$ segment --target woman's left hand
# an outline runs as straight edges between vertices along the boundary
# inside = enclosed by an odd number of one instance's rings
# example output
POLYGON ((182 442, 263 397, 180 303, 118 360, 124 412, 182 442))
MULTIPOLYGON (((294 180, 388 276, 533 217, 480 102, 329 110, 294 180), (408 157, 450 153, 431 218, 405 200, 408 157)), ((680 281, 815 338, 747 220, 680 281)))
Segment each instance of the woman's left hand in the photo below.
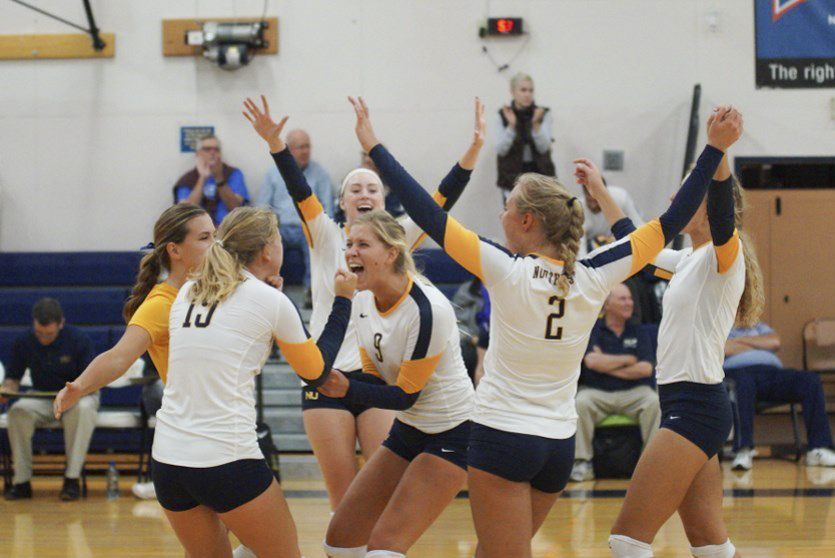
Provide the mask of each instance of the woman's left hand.
POLYGON ((371 149, 380 143, 375 134, 370 118, 369 110, 367 105, 361 96, 356 99, 352 97, 347 97, 355 110, 356 119, 355 132, 363 150, 367 153, 370 153, 371 149))
POLYGON ((328 397, 335 398, 344 398, 347 394, 350 383, 343 373, 336 369, 332 369, 330 374, 324 384, 317 388, 319 392, 328 397))

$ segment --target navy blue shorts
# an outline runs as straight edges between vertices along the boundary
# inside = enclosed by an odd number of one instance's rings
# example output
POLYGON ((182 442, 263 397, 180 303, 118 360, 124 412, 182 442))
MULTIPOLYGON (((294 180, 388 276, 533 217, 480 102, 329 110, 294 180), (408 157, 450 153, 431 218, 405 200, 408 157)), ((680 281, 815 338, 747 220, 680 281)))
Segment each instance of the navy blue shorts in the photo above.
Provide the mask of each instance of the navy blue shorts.
POLYGON ((556 493, 562 491, 568 482, 574 461, 575 445, 575 436, 565 439, 553 439, 532 435, 508 432, 474 423, 471 430, 468 458, 468 466, 493 474, 512 482, 529 482, 533 488, 546 493, 556 493))
POLYGON ((449 430, 435 434, 429 434, 395 419, 387 438, 382 445, 397 455, 410 462, 422 453, 432 454, 450 462, 466 470, 467 464, 468 444, 471 422, 466 421, 449 430))
POLYGON ((203 505, 218 513, 228 512, 252 500, 263 493, 275 479, 264 459, 245 459, 213 467, 197 468, 171 465, 152 460, 152 477, 158 501, 167 510, 176 512, 189 510, 199 505, 203 505))
POLYGON ((728 394, 724 384, 709 385, 691 382, 678 382, 658 386, 660 404, 662 415, 660 427, 668 429, 684 437, 702 450, 709 459, 718 454, 727 440, 733 424, 733 414, 728 394))
MULTIPOLYGON (((317 391, 317 389, 305 384, 302 389, 302 411, 313 409, 331 409, 344 410, 349 412, 355 417, 368 410, 375 407, 353 403, 348 398, 331 398, 317 391)), ((386 385, 385 381, 378 377, 358 370, 351 372, 342 372, 347 378, 362 381, 379 385, 386 385)))

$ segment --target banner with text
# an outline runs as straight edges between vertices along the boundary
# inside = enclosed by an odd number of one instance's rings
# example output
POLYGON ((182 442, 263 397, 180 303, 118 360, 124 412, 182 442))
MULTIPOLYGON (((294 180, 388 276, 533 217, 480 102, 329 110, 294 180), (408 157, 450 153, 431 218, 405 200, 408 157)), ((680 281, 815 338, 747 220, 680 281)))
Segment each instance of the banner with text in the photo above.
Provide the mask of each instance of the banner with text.
POLYGON ((755 0, 756 74, 756 86, 778 88, 835 88, 835 0, 755 0))

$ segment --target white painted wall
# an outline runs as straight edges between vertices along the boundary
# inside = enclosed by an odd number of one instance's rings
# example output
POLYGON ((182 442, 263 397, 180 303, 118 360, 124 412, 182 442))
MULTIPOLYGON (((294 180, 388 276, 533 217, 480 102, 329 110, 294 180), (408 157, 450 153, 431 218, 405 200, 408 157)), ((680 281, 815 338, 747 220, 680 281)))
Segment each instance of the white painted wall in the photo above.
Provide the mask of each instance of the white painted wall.
MULTIPOLYGON (((266 92, 275 110, 291 113, 291 126, 308 128, 314 141, 314 156, 338 179, 358 161, 347 94, 366 95, 380 136, 426 186, 433 186, 462 152, 470 138, 472 96, 481 94, 492 112, 508 100, 507 79, 520 69, 535 76, 538 102, 554 109, 555 153, 560 177, 570 182, 572 158, 585 154, 599 160, 605 147, 626 150, 626 170, 608 174, 609 181, 629 188, 648 217, 662 210, 680 175, 692 84, 703 85, 703 112, 714 102, 733 102, 743 108, 748 132, 734 152, 747 155, 831 155, 835 144, 835 126, 828 112, 833 91, 757 91, 754 87, 753 10, 751 0, 302 0, 271 1, 268 14, 280 18, 280 55, 264 56, 238 72, 225 72, 198 58, 164 58, 161 54, 162 18, 260 16, 262 0, 216 1, 93 1, 101 30, 117 34, 114 60, 0 61, 0 251, 133 249, 148 241, 154 219, 170 202, 172 182, 192 165, 192 156, 179 153, 179 126, 214 124, 223 141, 227 161, 243 169, 253 197, 272 161, 239 112, 243 96, 266 92), (508 72, 499 74, 483 52, 475 30, 486 14, 523 16, 531 38, 508 72), (712 10, 719 14, 719 31, 711 34, 704 18, 712 10)), ((453 213, 486 235, 499 236, 495 157, 487 146, 467 193, 453 213)), ((10 2, 0 3, 0 34, 65 33, 73 30, 10 2)), ((81 23, 84 19, 80 1, 39 0, 38 5, 81 23)), ((503 63, 520 48, 518 38, 490 41, 492 55, 503 63)))

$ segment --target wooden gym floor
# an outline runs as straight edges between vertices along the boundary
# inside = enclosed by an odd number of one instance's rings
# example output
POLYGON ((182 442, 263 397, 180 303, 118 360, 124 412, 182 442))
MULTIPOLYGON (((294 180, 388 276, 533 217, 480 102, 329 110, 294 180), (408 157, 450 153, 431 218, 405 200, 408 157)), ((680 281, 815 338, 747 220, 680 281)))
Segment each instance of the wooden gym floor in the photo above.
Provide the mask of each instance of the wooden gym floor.
MULTIPOLYGON (((60 477, 36 477, 34 481, 35 499, 21 502, 0 501, 0 557, 47 558, 183 556, 177 541, 156 501, 137 501, 128 493, 134 478, 121 476, 122 497, 115 501, 104 500, 104 477, 91 477, 88 499, 70 503, 59 502, 60 477)), ((835 469, 807 468, 789 461, 759 459, 750 473, 740 475, 725 468, 725 516, 732 538, 744 557, 835 558, 835 469)), ((558 501, 534 542, 534 556, 545 558, 609 558, 606 542, 610 526, 618 512, 627 483, 621 480, 570 484, 567 493, 558 501)), ((467 499, 463 497, 456 499, 408 555, 414 558, 472 558, 476 542, 467 499)), ((323 556, 320 545, 329 516, 323 485, 317 481, 288 481, 283 485, 298 527, 303 554, 308 558, 323 556)), ((675 517, 661 530, 653 546, 657 557, 689 557, 681 522, 675 517)))

